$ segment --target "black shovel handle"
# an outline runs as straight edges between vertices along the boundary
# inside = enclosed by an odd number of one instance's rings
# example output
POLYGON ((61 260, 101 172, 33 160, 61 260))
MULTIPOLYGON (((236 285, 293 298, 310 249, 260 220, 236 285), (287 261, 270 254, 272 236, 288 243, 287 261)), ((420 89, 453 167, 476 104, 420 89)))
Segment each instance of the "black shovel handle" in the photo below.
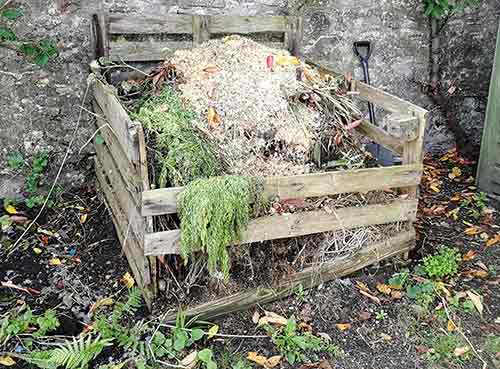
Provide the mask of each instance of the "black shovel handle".
MULTIPOLYGON (((353 48, 354 52, 359 59, 362 65, 364 76, 364 82, 370 85, 369 65, 368 62, 372 52, 371 43, 368 41, 358 41, 354 43, 353 48)), ((375 116, 373 104, 368 103, 369 116, 371 124, 375 124, 375 116)))

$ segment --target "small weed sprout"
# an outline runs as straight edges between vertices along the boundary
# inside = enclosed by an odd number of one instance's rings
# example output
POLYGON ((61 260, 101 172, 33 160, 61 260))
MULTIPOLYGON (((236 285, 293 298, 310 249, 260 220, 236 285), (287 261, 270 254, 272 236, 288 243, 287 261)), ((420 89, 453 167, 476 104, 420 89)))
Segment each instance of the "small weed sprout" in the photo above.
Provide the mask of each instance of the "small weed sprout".
POLYGON ((427 357, 430 361, 437 362, 447 361, 450 362, 462 362, 471 359, 472 355, 470 351, 466 352, 462 355, 458 356, 455 354, 455 350, 462 347, 466 347, 467 345, 462 339, 454 335, 450 334, 451 335, 438 335, 431 338, 428 344, 431 350, 427 353, 427 357))
POLYGON ((384 321, 388 316, 388 314, 383 309, 377 312, 376 313, 376 317, 375 315, 376 320, 380 321, 384 321))
POLYGON ((10 169, 14 170, 18 170, 22 169, 25 164, 25 161, 23 156, 20 152, 16 151, 7 155, 7 164, 10 169))

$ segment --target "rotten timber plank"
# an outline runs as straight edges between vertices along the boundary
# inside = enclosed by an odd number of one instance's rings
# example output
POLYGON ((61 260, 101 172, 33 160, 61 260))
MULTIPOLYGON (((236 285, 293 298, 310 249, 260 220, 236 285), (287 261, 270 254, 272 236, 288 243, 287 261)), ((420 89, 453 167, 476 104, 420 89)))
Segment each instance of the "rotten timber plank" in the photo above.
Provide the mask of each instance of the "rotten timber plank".
MULTIPOLYGON (((390 188, 404 187, 419 184, 422 172, 422 164, 413 165, 341 171, 281 177, 264 177, 263 187, 265 199, 277 196, 282 199, 293 198, 302 198, 326 196, 354 192, 365 192, 390 188)), ((172 187, 147 191, 142 194, 142 207, 141 212, 143 216, 177 213, 177 197, 184 187, 172 187)))
POLYGON ((92 84, 92 89, 94 97, 102 111, 105 118, 111 127, 125 154, 128 159, 133 162, 137 162, 139 159, 137 140, 137 125, 133 123, 128 114, 123 107, 115 93, 114 88, 104 83, 97 79, 95 79, 92 84))
POLYGON ((163 60, 174 54, 175 50, 192 48, 194 44, 192 41, 143 41, 139 42, 123 41, 114 41, 110 43, 110 52, 109 56, 110 60, 119 62, 124 61, 156 61, 163 60))
MULTIPOLYGON (((356 207, 339 208, 330 214, 323 210, 283 215, 267 216, 251 220, 246 231, 243 235, 241 244, 277 239, 297 237, 311 234, 383 224, 400 221, 416 221, 417 199, 410 200, 397 200, 387 205, 372 205, 356 207)), ((146 234, 144 241, 144 255, 180 254, 180 230, 169 231, 146 234)))
POLYGON ((404 141, 389 134, 384 130, 380 128, 366 120, 362 120, 361 124, 356 127, 356 131, 364 135, 369 138, 373 141, 394 152, 400 155, 403 153, 403 149, 404 141))
POLYGON ((278 16, 235 16, 216 15, 208 17, 208 28, 210 33, 231 33, 244 34, 270 32, 285 32, 289 29, 287 28, 288 19, 292 19, 294 17, 278 16))
POLYGON ((193 17, 190 15, 138 15, 116 14, 109 16, 109 32, 112 34, 155 34, 161 33, 166 34, 191 34, 192 32, 193 17))
MULTIPOLYGON (((409 251, 413 246, 415 238, 415 231, 411 230, 366 247, 353 255, 322 264, 316 267, 310 267, 298 273, 289 276, 276 287, 272 288, 259 287, 225 297, 187 309, 187 316, 192 317, 197 317, 204 320, 209 320, 223 316, 233 312, 246 310, 254 305, 268 303, 285 297, 293 293, 300 284, 305 288, 312 288, 322 283, 348 275, 372 264, 409 251)), ((175 321, 177 312, 172 312, 165 317, 166 322, 175 321)))

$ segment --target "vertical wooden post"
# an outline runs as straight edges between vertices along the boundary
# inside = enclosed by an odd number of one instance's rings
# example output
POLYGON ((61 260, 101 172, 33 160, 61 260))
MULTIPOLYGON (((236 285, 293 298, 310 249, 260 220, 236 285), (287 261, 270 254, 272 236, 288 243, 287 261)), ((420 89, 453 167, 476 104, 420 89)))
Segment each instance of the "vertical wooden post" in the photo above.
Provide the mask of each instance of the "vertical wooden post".
POLYGON ((303 36, 303 26, 302 17, 289 17, 287 20, 287 30, 285 33, 285 40, 284 38, 285 47, 289 50, 291 54, 297 57, 301 57, 301 44, 303 36))
POLYGON ((194 45, 198 45, 210 39, 209 22, 209 16, 194 15, 193 18, 193 41, 194 45))
MULTIPOLYGON (((423 145, 426 126, 427 120, 427 113, 415 112, 410 112, 410 114, 417 115, 418 123, 418 127, 417 131, 418 135, 416 139, 405 143, 403 146, 403 152, 402 163, 403 165, 412 164, 418 164, 422 163, 423 159, 423 145)), ((402 193, 407 193, 409 199, 418 199, 419 195, 419 189, 418 185, 402 189, 402 193)), ((404 259, 408 259, 408 252, 406 252, 403 257, 404 259)))
MULTIPOLYGON (((142 182, 142 191, 146 191, 150 189, 147 161, 147 155, 144 131, 142 125, 138 124, 137 132, 139 153, 139 170, 142 182)), ((151 299, 154 299, 157 293, 157 261, 155 256, 148 257, 149 263, 149 268, 151 285, 150 288, 147 287, 152 295, 151 299)), ((142 241, 142 252, 144 252, 144 244, 145 234, 153 232, 153 220, 151 216, 145 218, 145 232, 142 241)), ((150 305, 147 306, 151 309, 150 305)))
POLYGON ((101 57, 109 57, 109 17, 103 13, 102 13, 92 15, 92 29, 95 57, 97 60, 101 57))

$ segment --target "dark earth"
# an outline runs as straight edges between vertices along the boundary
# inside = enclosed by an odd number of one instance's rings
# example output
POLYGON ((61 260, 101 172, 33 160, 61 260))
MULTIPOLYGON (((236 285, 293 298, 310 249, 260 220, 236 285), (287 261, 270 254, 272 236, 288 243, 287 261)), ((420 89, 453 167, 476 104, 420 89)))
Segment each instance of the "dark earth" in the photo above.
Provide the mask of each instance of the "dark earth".
MULTIPOLYGON (((308 291, 299 291, 290 298, 231 315, 218 321, 220 333, 246 336, 265 334, 251 319, 255 312, 271 311, 286 317, 294 315, 298 321, 308 323, 316 333, 325 333, 345 352, 342 356, 332 359, 320 354, 317 359, 328 358, 331 368, 483 368, 483 363, 473 354, 469 360, 428 361, 431 338, 446 333, 446 323, 438 321, 433 314, 423 316, 418 305, 408 297, 394 298, 377 291, 377 285, 384 283, 395 273, 405 268, 412 270, 424 257, 445 246, 458 247, 462 255, 468 255, 460 266, 460 274, 445 285, 450 292, 472 290, 483 298, 484 313, 459 313, 456 317, 463 332, 490 368, 498 367, 500 355, 487 349, 488 340, 500 334, 499 306, 500 302, 499 276, 500 242, 486 246, 500 231, 497 203, 489 202, 478 214, 471 211, 477 208, 476 203, 469 204, 466 200, 477 194, 473 180, 475 165, 459 157, 452 151, 436 157, 427 157, 424 178, 421 187, 417 245, 407 260, 396 259, 366 268, 352 276, 327 283, 308 291), (376 301, 360 294, 360 288, 367 288, 376 301), (461 170, 460 175, 453 179, 449 177, 455 167, 461 170)), ((24 230, 20 224, 10 233, 1 235, 0 264, 0 283, 8 282, 17 287, 1 287, 0 292, 0 316, 25 300, 37 314, 54 307, 62 323, 56 335, 77 336, 89 321, 89 309, 99 298, 119 296, 126 288, 120 280, 129 269, 120 249, 110 215, 95 184, 92 167, 87 167, 87 185, 58 194, 56 203, 13 251, 11 246, 24 230)), ((228 354, 246 356, 251 350, 268 357, 278 353, 268 338, 240 338, 214 339, 215 349, 225 354, 219 356, 218 367, 223 367, 228 354)), ((19 215, 32 219, 37 213, 18 206, 19 215)), ((14 367, 26 368, 20 360, 14 367)), ((100 356, 120 354, 106 351, 100 356)))

